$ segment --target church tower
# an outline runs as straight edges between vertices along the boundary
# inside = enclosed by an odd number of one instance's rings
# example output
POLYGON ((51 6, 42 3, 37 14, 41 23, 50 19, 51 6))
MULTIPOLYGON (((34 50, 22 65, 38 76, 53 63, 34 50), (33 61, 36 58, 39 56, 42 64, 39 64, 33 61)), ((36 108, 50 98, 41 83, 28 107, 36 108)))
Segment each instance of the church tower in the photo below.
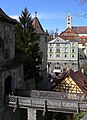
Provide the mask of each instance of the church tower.
POLYGON ((66 28, 70 28, 71 30, 72 26, 72 18, 70 14, 70 12, 68 12, 66 19, 66 28))

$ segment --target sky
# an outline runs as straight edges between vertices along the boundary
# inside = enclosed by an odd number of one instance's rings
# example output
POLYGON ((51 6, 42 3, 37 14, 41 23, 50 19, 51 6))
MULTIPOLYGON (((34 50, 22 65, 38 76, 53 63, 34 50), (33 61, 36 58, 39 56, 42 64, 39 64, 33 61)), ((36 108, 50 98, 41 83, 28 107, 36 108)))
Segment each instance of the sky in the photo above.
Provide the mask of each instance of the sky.
POLYGON ((65 30, 66 28, 66 17, 69 10, 72 17, 72 26, 87 26, 87 18, 85 17, 81 17, 85 12, 85 7, 87 7, 86 5, 82 6, 78 3, 78 0, 6 0, 8 1, 4 0, 0 0, 0 6, 6 14, 16 19, 16 17, 17 19, 19 15, 20 16, 22 9, 23 11, 26 6, 28 10, 32 17, 36 16, 35 15, 36 10, 37 12, 37 16, 44 30, 48 30, 48 32, 55 32, 57 28, 58 29, 58 33, 59 33, 65 30))

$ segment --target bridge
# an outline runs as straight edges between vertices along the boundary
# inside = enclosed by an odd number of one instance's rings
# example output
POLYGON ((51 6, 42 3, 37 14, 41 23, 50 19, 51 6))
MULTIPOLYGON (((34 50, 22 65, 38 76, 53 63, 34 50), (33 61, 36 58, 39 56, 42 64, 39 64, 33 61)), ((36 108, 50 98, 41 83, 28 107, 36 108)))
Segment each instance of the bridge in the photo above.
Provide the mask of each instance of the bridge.
POLYGON ((57 112, 73 113, 75 113, 79 111, 79 110, 85 112, 87 112, 87 98, 85 94, 81 94, 67 93, 59 92, 45 91, 41 91, 33 90, 28 94, 30 95, 26 97, 20 96, 11 96, 7 97, 5 103, 6 101, 6 105, 10 106, 8 107, 19 108, 24 108, 28 110, 28 120, 29 120, 33 113, 33 118, 30 120, 36 120, 36 111, 39 110, 45 111, 45 106, 46 106, 48 111, 57 112))

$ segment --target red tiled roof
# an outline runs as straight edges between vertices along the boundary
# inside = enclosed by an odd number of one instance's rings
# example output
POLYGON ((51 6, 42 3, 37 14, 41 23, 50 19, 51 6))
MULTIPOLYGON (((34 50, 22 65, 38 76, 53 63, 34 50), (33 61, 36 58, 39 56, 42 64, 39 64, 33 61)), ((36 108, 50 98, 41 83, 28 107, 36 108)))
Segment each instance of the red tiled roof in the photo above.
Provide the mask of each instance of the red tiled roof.
POLYGON ((87 34, 87 26, 78 26, 76 27, 72 27, 73 31, 77 33, 78 34, 87 34))
POLYGON ((63 81, 66 77, 70 76, 75 83, 79 86, 81 90, 85 93, 87 92, 87 78, 80 70, 76 72, 74 72, 74 71, 70 69, 71 70, 69 70, 61 76, 55 79, 54 80, 55 84, 52 86, 52 90, 54 88, 63 81))
POLYGON ((33 25, 35 29, 37 34, 47 34, 42 27, 37 17, 35 17, 32 22, 32 26, 33 25))
POLYGON ((59 37, 61 37, 63 39, 68 40, 75 39, 79 39, 79 35, 75 32, 74 33, 73 29, 67 28, 66 30, 61 33, 60 33, 59 37))
POLYGON ((80 36, 81 40, 85 42, 86 44, 87 40, 87 36, 80 36))
POLYGON ((87 36, 80 36, 80 38, 85 39, 87 39, 87 36))
POLYGON ((16 22, 18 21, 14 19, 9 17, 10 16, 6 15, 6 14, 0 7, 0 20, 4 21, 3 20, 13 23, 14 24, 18 23, 16 22))

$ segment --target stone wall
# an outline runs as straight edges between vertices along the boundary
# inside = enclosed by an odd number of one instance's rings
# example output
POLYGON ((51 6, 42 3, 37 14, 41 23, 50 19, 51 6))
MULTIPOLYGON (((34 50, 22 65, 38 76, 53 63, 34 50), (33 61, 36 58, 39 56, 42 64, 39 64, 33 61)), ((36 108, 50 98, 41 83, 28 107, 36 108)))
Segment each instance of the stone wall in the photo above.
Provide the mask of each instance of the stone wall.
POLYGON ((27 109, 16 109, 14 113, 14 108, 3 107, 3 111, 0 111, 0 120, 27 120, 27 109))
POLYGON ((8 76, 12 76, 12 84, 11 82, 12 86, 13 93, 14 91, 15 93, 15 89, 24 89, 25 87, 23 75, 23 67, 24 66, 20 65, 15 67, 14 68, 5 70, 6 71, 1 71, 0 74, 0 84, 1 82, 0 87, 0 96, 3 100, 4 96, 4 91, 5 93, 4 89, 5 91, 5 81, 8 76))
POLYGON ((0 21, 0 63, 7 61, 5 60, 10 60, 14 58, 15 56, 15 31, 14 33, 15 28, 14 25, 13 25, 9 23, 0 21))

